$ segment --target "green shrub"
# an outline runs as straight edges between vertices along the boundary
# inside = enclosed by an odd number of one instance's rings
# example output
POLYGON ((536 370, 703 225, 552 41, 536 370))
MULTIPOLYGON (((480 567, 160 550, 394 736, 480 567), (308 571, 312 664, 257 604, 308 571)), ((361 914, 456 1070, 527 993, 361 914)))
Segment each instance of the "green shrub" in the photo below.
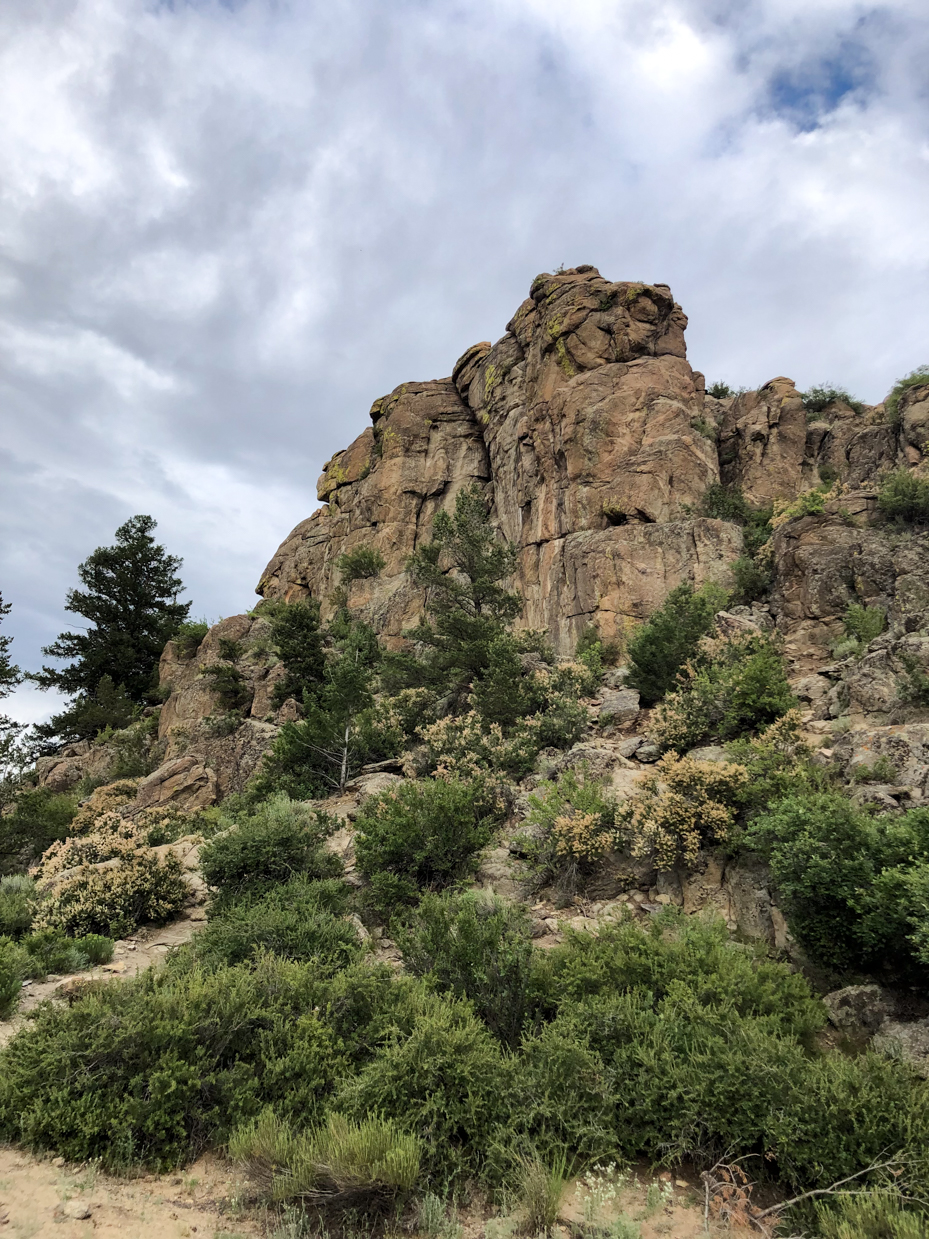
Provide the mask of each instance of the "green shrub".
POLYGON ((9 1019, 18 1006, 21 994, 22 983, 26 975, 26 963, 23 950, 9 938, 0 936, 0 1019, 5 1020, 9 1019))
POLYGON ((424 1172, 433 1183, 443 1184, 480 1174, 487 1164, 494 1144, 512 1109, 511 1074, 501 1048, 463 1002, 438 997, 423 1008, 410 1034, 395 1037, 341 1090, 336 1099, 337 1108, 358 1120, 377 1113, 401 1126, 422 1140, 424 1172))
POLYGON ((301 1133, 268 1110, 255 1121, 237 1130, 229 1141, 229 1152, 271 1200, 303 1199, 319 1206, 336 1204, 367 1212, 413 1190, 419 1175, 421 1152, 419 1139, 400 1130, 397 1125, 374 1116, 355 1121, 331 1112, 322 1126, 301 1133))
POLYGON ((328 975, 345 967, 361 954, 362 947, 356 930, 352 924, 333 915, 333 909, 343 910, 347 897, 347 887, 340 881, 314 882, 298 877, 252 900, 239 899, 227 904, 220 915, 212 916, 207 926, 196 938, 195 953, 200 961, 213 968, 245 962, 258 953, 266 951, 290 960, 313 961, 320 975, 328 975))
POLYGON ((848 636, 856 638, 864 647, 883 632, 886 624, 886 612, 881 606, 866 606, 859 604, 851 604, 846 611, 843 621, 845 630, 848 636))
POLYGON ((67 974, 77 972, 87 968, 89 961, 88 956, 81 950, 79 942, 64 936, 60 931, 45 929, 24 938, 20 944, 27 956, 27 975, 33 978, 42 979, 49 974, 67 974))
POLYGON ((284 795, 277 795, 257 807, 252 814, 228 823, 228 829, 208 842, 201 851, 200 864, 205 882, 224 899, 234 898, 248 890, 255 892, 268 889, 299 875, 319 879, 338 876, 343 868, 338 858, 323 849, 324 842, 336 825, 330 817, 284 795))
POLYGON ((851 771, 852 780, 856 783, 895 783, 898 777, 898 772, 893 762, 885 755, 881 755, 870 765, 861 763, 853 767, 851 771))
POLYGON ((187 659, 193 658, 209 630, 209 625, 206 619, 196 621, 187 620, 180 624, 172 639, 181 657, 187 659))
POLYGON ((28 932, 32 924, 36 903, 38 898, 34 879, 26 875, 10 875, 0 879, 0 936, 8 936, 16 939, 28 932))
POLYGON ((588 777, 585 772, 568 770, 556 781, 545 781, 529 797, 530 812, 527 818, 531 833, 527 840, 528 859, 536 881, 540 885, 553 880, 561 896, 566 897, 574 893, 583 876, 591 871, 615 843, 616 804, 605 792, 602 783, 588 777))
POLYGON ((768 858, 792 932, 816 960, 836 969, 862 969, 891 976, 919 979, 925 973, 913 940, 924 925, 914 878, 929 864, 929 811, 919 808, 900 815, 876 817, 836 793, 789 797, 756 818, 747 831, 746 844, 757 847, 768 858))
POLYGON ((904 666, 904 672, 902 680, 898 686, 898 697, 905 703, 922 707, 929 706, 929 676, 914 655, 901 652, 900 659, 904 666))
POLYGON ((375 577, 383 570, 386 561, 377 549, 365 546, 361 546, 352 551, 342 554, 338 559, 336 565, 341 575, 343 585, 359 579, 366 579, 375 577))
POLYGON ((904 468, 892 472, 886 476, 880 485, 878 493, 878 510, 889 520, 899 524, 921 523, 929 520, 929 482, 904 468))
POLYGON ((476 1013, 498 1040, 511 1047, 517 1046, 529 1011, 532 968, 532 948, 527 915, 522 907, 510 904, 491 894, 446 894, 424 896, 409 925, 397 937, 407 969, 415 975, 432 977, 442 990, 471 1000, 476 1013))
POLYGON ((911 388, 929 384, 929 365, 923 365, 915 369, 903 378, 897 381, 892 390, 885 401, 885 410, 888 421, 893 425, 898 425, 900 418, 899 401, 904 392, 911 388))
POLYGON ((927 1239, 929 1232, 924 1214, 909 1211, 898 1189, 878 1188, 872 1191, 825 1201, 819 1204, 817 1210, 818 1231, 824 1239, 927 1239))
POLYGON ((764 810, 786 797, 809 792, 827 791, 830 781, 829 773, 823 766, 814 764, 812 751, 802 740, 800 731, 801 717, 799 709, 792 709, 765 729, 756 737, 744 737, 726 744, 727 757, 746 771, 748 778, 740 796, 741 810, 749 817, 759 810, 764 810))
POLYGON ((732 563, 731 568, 735 584, 734 599, 739 605, 747 605, 766 596, 773 582, 773 574, 770 567, 747 555, 742 554, 732 563))
MULTIPOLYGON (((740 488, 736 486, 727 486, 720 483, 711 483, 704 493, 698 511, 699 516, 731 521, 743 527, 745 557, 750 561, 770 538, 772 531, 770 522, 773 512, 772 507, 754 508, 746 501, 740 488)), ((757 565, 757 571, 764 571, 762 565, 757 565)))
POLYGON ((716 613, 726 605, 728 595, 718 585, 706 584, 695 593, 691 585, 684 583, 671 591, 663 604, 633 636, 628 647, 630 669, 626 682, 630 687, 638 689, 644 705, 649 706, 661 699, 674 685, 679 672, 687 660, 696 652, 700 639, 712 630, 716 613))
POLYGON ((124 937, 143 922, 163 923, 179 913, 190 893, 180 862, 173 854, 161 859, 153 853, 135 852, 126 856, 118 867, 110 869, 84 867, 74 876, 59 882, 43 902, 35 922, 37 928, 58 930, 69 936, 80 937, 91 934, 101 934, 114 938, 124 937))
POLYGON ((196 1156, 210 1142, 223 1142, 237 1125, 256 1115, 264 1105, 275 1105, 281 1115, 312 1123, 346 1066, 338 1042, 313 1013, 313 970, 268 959, 253 968, 146 972, 136 979, 100 985, 71 1006, 42 1007, 28 1033, 16 1037, 4 1051, 0 1085, 0 1135, 35 1149, 55 1149, 72 1161, 100 1158, 105 1165, 120 1168, 139 1161, 165 1170, 196 1156))
POLYGON ((384 910, 394 903, 414 903, 421 892, 441 890, 470 872, 478 851, 488 843, 502 813, 488 797, 484 783, 477 780, 466 782, 454 778, 407 781, 366 801, 357 819, 356 854, 359 871, 369 880, 375 902, 384 910))
POLYGON ((518 1184, 519 1210, 526 1233, 533 1235, 549 1235, 558 1218, 569 1181, 567 1161, 563 1153, 552 1165, 545 1164, 537 1157, 524 1156, 520 1161, 518 1184))
POLYGON ((863 403, 855 398, 845 389, 826 384, 822 384, 811 388, 801 394, 802 403, 808 414, 814 415, 823 412, 833 403, 842 402, 852 408, 855 413, 862 414, 865 407, 863 403))
POLYGON ((710 385, 706 390, 708 395, 719 400, 727 398, 736 394, 734 389, 724 382, 718 381, 710 385))
POLYGON ((0 815, 0 874, 11 874, 31 866, 53 842, 69 835, 69 826, 77 811, 77 797, 71 794, 55 793, 44 787, 20 792, 15 799, 13 811, 0 815))
POLYGON ((788 713, 797 704, 787 680, 782 658, 772 639, 766 633, 751 632, 703 641, 700 648, 681 673, 677 690, 668 695, 656 712, 652 734, 663 747, 682 753, 710 737, 726 741, 759 729, 788 713))
POLYGON ((96 966, 110 962, 113 956, 115 944, 111 938, 95 934, 89 934, 77 940, 76 945, 91 966, 96 966))

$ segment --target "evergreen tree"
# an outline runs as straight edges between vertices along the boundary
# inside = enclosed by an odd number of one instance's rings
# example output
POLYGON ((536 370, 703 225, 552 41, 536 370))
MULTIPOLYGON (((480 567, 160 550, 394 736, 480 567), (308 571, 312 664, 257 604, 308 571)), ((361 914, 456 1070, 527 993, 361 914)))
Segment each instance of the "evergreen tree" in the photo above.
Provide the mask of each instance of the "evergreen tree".
MULTIPOLYGON (((0 635, 0 700, 6 698, 22 681, 23 677, 19 668, 12 663, 9 651, 13 639, 6 635, 0 635)), ((17 741, 24 727, 5 715, 0 714, 0 772, 10 764, 17 741)), ((10 613, 10 604, 4 602, 0 594, 0 619, 10 613)))
POLYGON ((299 722, 285 723, 265 763, 263 781, 266 787, 284 791, 295 798, 328 794, 335 789, 343 789, 364 763, 394 755, 398 739, 378 724, 374 714, 373 680, 382 654, 375 633, 368 625, 353 619, 346 608, 342 607, 328 628, 330 644, 323 668, 322 681, 313 693, 305 691, 303 701, 304 718, 299 722))
POLYGON ((269 609, 273 641, 285 670, 285 676, 275 685, 273 703, 279 707, 290 697, 301 703, 306 693, 314 694, 323 680, 325 660, 319 603, 312 599, 289 603, 276 603, 270 608, 264 603, 262 614, 269 609))
POLYGON ((498 535, 489 522, 486 504, 478 483, 458 493, 454 515, 441 511, 434 520, 432 539, 408 560, 408 570, 413 582, 426 588, 426 617, 406 635, 421 646, 420 657, 401 656, 390 659, 388 679, 398 684, 426 684, 461 697, 489 669, 492 648, 522 610, 522 598, 501 584, 516 568, 516 549, 498 535))
POLYGON ((75 698, 66 710, 35 730, 41 740, 62 743, 91 736, 109 721, 115 726, 125 726, 127 708, 148 701, 161 652, 186 618, 191 604, 176 601, 184 587, 177 573, 182 562, 156 543, 152 534, 157 524, 151 516, 137 515, 117 529, 115 545, 97 548, 78 568, 78 575, 85 588, 68 590, 65 609, 90 621, 91 625, 85 632, 64 632, 42 652, 53 659, 72 660, 62 668, 45 667, 30 677, 43 689, 54 688, 75 698), (108 709, 115 717, 99 721, 108 709))

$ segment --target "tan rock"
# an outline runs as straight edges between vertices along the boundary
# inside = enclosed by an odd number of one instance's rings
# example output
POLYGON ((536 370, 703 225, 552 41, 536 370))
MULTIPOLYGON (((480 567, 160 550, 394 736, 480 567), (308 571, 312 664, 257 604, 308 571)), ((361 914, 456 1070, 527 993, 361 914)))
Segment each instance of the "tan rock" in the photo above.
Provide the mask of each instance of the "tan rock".
POLYGON ((754 505, 763 505, 777 498, 791 498, 816 483, 811 480, 804 485, 803 470, 807 433, 807 415, 792 379, 779 377, 769 381, 758 391, 744 393, 733 400, 726 411, 720 433, 719 454, 722 482, 740 487, 746 499, 754 505))
POLYGON ((140 809, 156 806, 169 806, 190 810, 207 807, 217 801, 216 775, 193 756, 185 756, 167 762, 141 782, 133 808, 140 809))

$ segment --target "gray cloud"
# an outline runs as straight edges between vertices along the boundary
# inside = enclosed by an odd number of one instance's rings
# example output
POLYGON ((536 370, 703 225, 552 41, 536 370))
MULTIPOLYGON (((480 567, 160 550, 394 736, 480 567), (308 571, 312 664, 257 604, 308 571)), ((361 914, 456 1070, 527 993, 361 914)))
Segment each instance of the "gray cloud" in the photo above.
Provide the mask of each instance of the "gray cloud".
MULTIPOLYGON (((690 359, 712 377, 750 385, 784 372, 803 385, 830 378, 872 401, 927 355, 929 128, 925 106, 929 18, 916 0, 884 4, 675 0, 483 0, 467 5, 430 0, 149 4, 138 0, 11 0, 0 15, 0 408, 3 414, 0 579, 19 662, 29 667, 66 618, 60 607, 77 563, 133 512, 152 512, 170 549, 182 555, 195 613, 213 618, 248 607, 261 568, 287 530, 315 508, 314 481, 324 460, 363 429, 371 401, 405 379, 445 375, 470 342, 499 336, 537 271, 591 261, 610 277, 668 281, 690 317, 690 359)), ((30 718, 49 701, 25 694, 16 707, 30 718)))

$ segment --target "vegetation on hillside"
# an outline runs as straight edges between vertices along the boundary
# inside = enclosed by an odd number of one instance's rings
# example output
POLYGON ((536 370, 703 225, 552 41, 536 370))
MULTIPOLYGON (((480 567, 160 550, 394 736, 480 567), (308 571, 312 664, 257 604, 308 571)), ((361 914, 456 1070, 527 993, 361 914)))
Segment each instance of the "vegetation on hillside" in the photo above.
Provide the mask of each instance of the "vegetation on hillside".
MULTIPOLYGON (((625 801, 563 754, 589 729, 588 701, 601 685, 606 652, 595 632, 583 636, 574 661, 557 660, 539 635, 514 631, 523 604, 508 586, 514 551, 493 531, 480 487, 463 491, 408 568, 426 594, 426 613, 400 652, 387 653, 350 607, 351 582, 380 572, 382 560, 362 546, 341 560, 342 583, 328 624, 312 602, 265 608, 282 670, 277 702, 294 701, 298 718, 285 725, 247 794, 183 823, 120 815, 134 782, 100 789, 93 806, 33 789, 0 820, 0 860, 12 872, 40 860, 37 883, 20 872, 0 880, 0 1015, 10 1012, 29 969, 65 971, 106 955, 109 940, 141 916, 168 917, 187 893, 170 859, 140 863, 140 846, 202 829, 201 871, 209 889, 207 927, 156 972, 86 987, 69 1006, 47 1004, 0 1055, 0 1138, 117 1168, 180 1166, 206 1148, 224 1149, 242 1165, 260 1198, 317 1214, 320 1227, 376 1229, 387 1218, 412 1217, 411 1204, 480 1192, 499 1202, 519 1195, 526 1227, 553 1224, 563 1178, 609 1165, 694 1163, 701 1169, 756 1156, 766 1190, 781 1200, 860 1175, 865 1196, 802 1202, 790 1219, 829 1239, 872 1225, 874 1235, 909 1235, 929 1190, 929 1085, 897 1060, 824 1048, 825 1011, 805 978, 763 949, 732 941, 723 922, 667 908, 639 920, 631 914, 542 951, 528 909, 469 886, 482 855, 514 813, 527 819, 517 846, 530 881, 567 903, 617 854, 655 873, 699 869, 709 849, 768 862, 793 934, 816 964, 841 981, 866 974, 917 987, 929 980, 929 812, 880 815, 852 804, 799 740, 797 711, 776 640, 758 630, 721 636, 714 617, 732 598, 717 586, 680 586, 628 642, 628 681, 655 710, 649 730, 666 752, 625 801), (402 756, 408 776, 363 799, 353 820, 357 875, 348 883, 331 837, 342 825, 319 801, 347 787, 365 764, 402 756), (376 963, 371 952, 389 934, 403 968, 376 963), (711 760, 687 750, 710 741, 726 745, 725 761, 711 760)), ((770 523, 723 488, 704 505, 762 542, 770 523)), ((885 618, 862 607, 845 617, 849 638, 864 643, 885 618)))

